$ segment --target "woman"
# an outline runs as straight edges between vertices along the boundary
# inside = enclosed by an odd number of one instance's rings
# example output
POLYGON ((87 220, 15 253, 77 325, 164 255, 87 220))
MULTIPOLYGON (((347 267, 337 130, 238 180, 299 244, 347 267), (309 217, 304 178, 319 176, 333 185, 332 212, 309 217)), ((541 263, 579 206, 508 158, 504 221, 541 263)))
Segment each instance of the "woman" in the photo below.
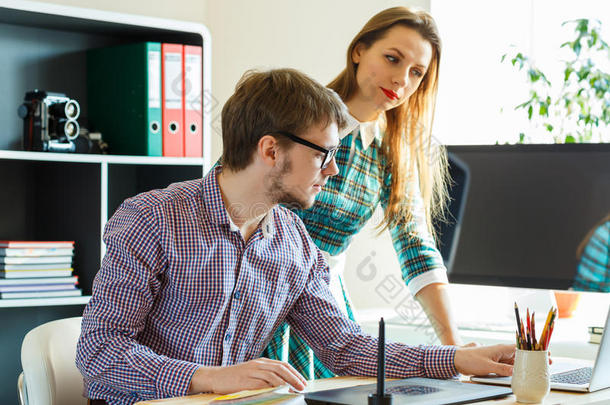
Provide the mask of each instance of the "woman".
MULTIPOLYGON (((349 45, 347 56, 347 67, 328 86, 340 95, 355 120, 342 140, 336 158, 340 173, 330 178, 311 209, 297 211, 318 247, 327 254, 331 268, 331 284, 335 297, 350 317, 354 319, 340 275, 345 253, 353 235, 360 231, 380 203, 385 211, 383 228, 389 228, 401 267, 403 278, 426 312, 443 344, 459 344, 459 338, 449 308, 446 271, 432 235, 432 219, 443 212, 446 195, 446 152, 432 143, 431 131, 437 87, 440 57, 440 39, 434 21, 428 13, 397 7, 382 11, 370 19, 349 45)), ((322 365, 298 336, 289 334, 289 329, 285 324, 276 334, 262 356, 288 361, 308 379, 328 377, 334 375, 322 365), (284 350, 289 343, 287 360, 284 350)))
POLYGON ((573 287, 575 290, 586 291, 610 292, 610 212, 606 217, 601 220, 588 234, 577 249, 577 255, 580 259, 578 266, 577 273, 574 280, 573 287))

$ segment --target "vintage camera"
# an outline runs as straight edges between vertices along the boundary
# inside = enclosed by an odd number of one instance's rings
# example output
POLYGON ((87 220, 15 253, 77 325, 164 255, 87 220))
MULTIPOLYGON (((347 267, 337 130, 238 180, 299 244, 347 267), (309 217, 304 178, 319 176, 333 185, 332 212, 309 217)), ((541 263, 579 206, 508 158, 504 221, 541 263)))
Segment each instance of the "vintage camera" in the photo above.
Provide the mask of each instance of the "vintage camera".
POLYGON ((76 147, 75 141, 81 131, 77 120, 80 114, 80 107, 77 101, 66 96, 65 94, 35 90, 25 93, 24 103, 18 108, 18 115, 24 119, 23 144, 24 150, 33 151, 66 152, 76 152, 76 147))

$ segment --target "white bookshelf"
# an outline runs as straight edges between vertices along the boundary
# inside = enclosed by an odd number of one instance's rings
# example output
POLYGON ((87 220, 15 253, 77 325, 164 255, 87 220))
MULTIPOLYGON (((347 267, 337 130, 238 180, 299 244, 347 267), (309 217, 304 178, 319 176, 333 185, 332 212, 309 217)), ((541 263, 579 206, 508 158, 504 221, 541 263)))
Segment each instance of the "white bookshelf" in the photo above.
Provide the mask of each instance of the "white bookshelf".
POLYGON ((84 154, 70 153, 60 153, 38 152, 20 151, 0 150, 0 159, 7 159, 37 161, 62 162, 89 163, 123 164, 152 165, 163 165, 176 166, 201 165, 203 170, 207 170, 210 163, 203 158, 183 157, 163 157, 141 156, 111 155, 84 154))
POLYGON ((205 102, 211 102, 211 40, 209 30, 202 24, 20 0, 0 0, 0 48, 2 52, 0 83, 0 212, 0 239, 41 240, 75 240, 75 250, 73 266, 84 296, 22 299, 0 299, 0 321, 5 326, 0 339, 0 356, 3 360, 0 382, 0 403, 17 403, 15 384, 20 371, 20 351, 22 339, 29 330, 51 320, 82 315, 83 306, 89 301, 93 282, 105 250, 102 240, 103 229, 108 219, 123 200, 140 192, 164 187, 173 182, 199 178, 211 167, 211 122, 212 108, 205 102), (81 106, 81 127, 87 127, 88 110, 86 76, 86 50, 94 48, 146 41, 197 45, 203 48, 202 84, 203 88, 203 156, 199 158, 186 158, 31 152, 22 152, 23 120, 18 117, 17 110, 27 92, 35 89, 61 92, 78 101, 81 106))
MULTIPOLYGON (((164 187, 171 183, 201 177, 211 166, 211 108, 205 103, 211 100, 211 40, 209 31, 203 24, 21 0, 0 0, 0 47, 3 51, 2 85, 3 93, 0 104, 0 171, 0 239, 51 240, 75 240, 75 270, 85 294, 91 294, 91 285, 105 252, 102 235, 105 224, 122 200, 141 192, 164 187), (203 110, 203 157, 188 158, 34 152, 20 151, 23 123, 15 112, 26 92, 35 89, 63 92, 81 103, 81 119, 88 114, 86 87, 86 50, 98 47, 145 41, 199 45, 203 50, 202 88, 203 110)), ((27 300, 0 300, 0 308, 68 305, 79 305, 87 302, 87 297, 27 300)))

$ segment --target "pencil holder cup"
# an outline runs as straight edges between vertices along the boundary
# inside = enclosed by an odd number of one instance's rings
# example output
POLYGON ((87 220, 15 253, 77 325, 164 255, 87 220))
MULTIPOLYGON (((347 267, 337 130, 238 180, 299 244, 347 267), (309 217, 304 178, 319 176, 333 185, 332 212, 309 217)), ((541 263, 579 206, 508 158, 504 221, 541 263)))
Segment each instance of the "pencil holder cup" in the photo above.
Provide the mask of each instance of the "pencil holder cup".
POLYGON ((550 390, 549 364, 548 352, 544 350, 538 351, 521 350, 517 349, 516 352, 511 386, 518 402, 525 403, 541 403, 548 394, 550 390))

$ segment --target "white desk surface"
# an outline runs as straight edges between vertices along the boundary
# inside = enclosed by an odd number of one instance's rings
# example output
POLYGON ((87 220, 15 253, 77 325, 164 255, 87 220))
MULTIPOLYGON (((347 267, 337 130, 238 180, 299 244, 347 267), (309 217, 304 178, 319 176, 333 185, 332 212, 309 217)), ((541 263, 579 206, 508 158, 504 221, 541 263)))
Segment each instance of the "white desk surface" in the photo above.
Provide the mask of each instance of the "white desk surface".
MULTIPOLYGON (((610 388, 592 393, 571 393, 552 390, 542 403, 550 405, 563 404, 571 405, 590 404, 606 404, 610 403, 610 388)), ((315 391, 347 387, 365 384, 370 384, 375 382, 375 378, 357 377, 337 377, 333 378, 310 381, 306 391, 315 391)), ((198 405, 209 404, 218 395, 212 394, 201 394, 190 396, 159 400, 139 402, 138 405, 198 405)), ((475 404, 488 405, 508 405, 519 404, 513 395, 499 399, 477 402, 475 404)), ((274 404, 299 405, 306 405, 303 396, 299 396, 285 401, 273 402, 274 404)), ((222 402, 216 402, 218 405, 222 402)))

